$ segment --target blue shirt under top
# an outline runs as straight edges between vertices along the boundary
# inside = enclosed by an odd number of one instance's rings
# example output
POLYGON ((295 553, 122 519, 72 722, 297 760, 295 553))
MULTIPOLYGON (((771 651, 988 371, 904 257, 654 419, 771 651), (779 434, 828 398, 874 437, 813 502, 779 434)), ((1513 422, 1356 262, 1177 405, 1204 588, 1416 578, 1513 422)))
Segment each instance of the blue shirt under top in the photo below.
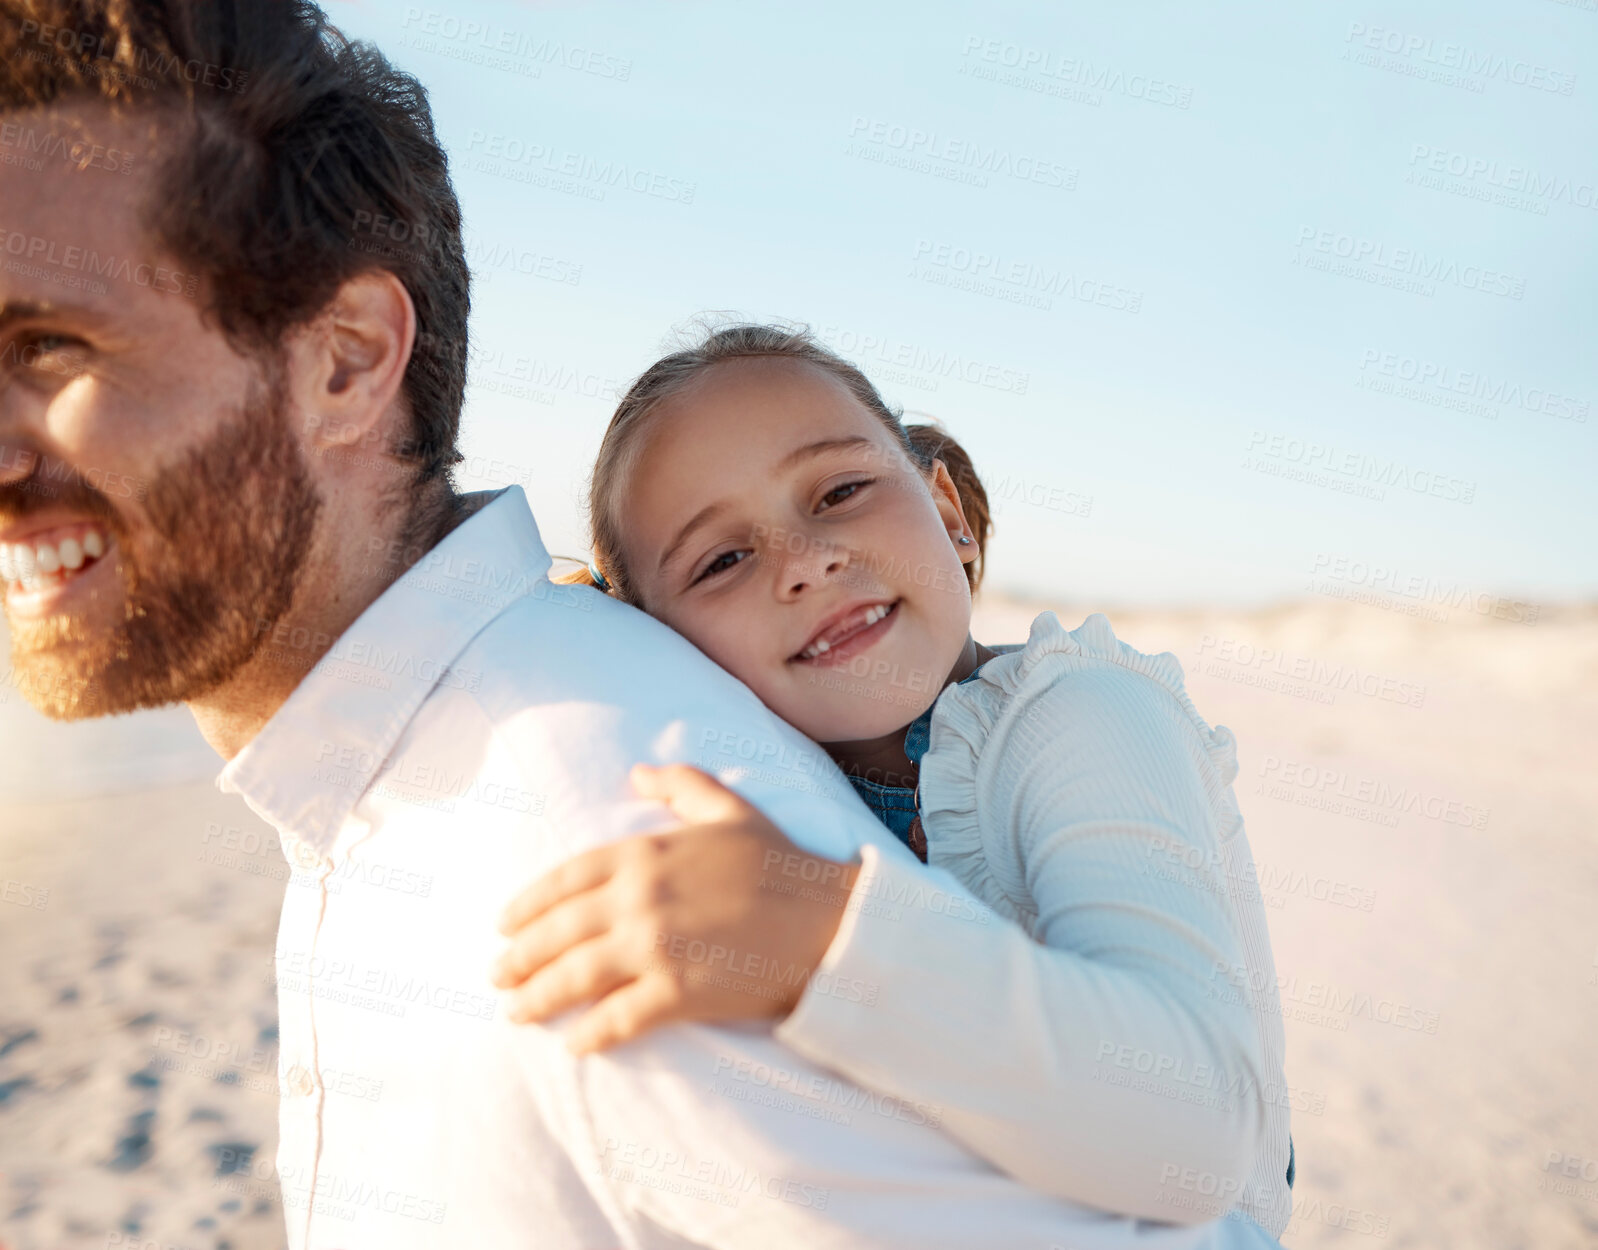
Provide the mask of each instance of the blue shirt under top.
MULTIPOLYGON (((911 847, 910 830, 918 815, 917 788, 889 786, 851 775, 848 779, 862 800, 875 816, 902 842, 911 847)), ((936 700, 905 731, 904 745, 906 754, 912 766, 918 769, 930 743, 930 724, 936 700)), ((991 649, 1000 654, 1020 650, 1024 644, 1011 644, 991 649)), ((958 685, 973 681, 980 673, 983 665, 979 665, 958 685)))

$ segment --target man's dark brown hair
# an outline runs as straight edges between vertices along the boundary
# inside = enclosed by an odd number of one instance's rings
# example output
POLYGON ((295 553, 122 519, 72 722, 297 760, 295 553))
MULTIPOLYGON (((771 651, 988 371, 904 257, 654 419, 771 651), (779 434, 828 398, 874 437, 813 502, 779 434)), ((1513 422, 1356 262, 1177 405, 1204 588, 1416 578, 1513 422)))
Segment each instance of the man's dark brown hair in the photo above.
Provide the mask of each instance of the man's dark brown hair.
POLYGON ((0 0, 0 112, 84 99, 99 99, 118 109, 163 109, 182 119, 184 141, 160 155, 145 222, 156 242, 206 280, 207 310, 239 350, 275 355, 286 332, 313 319, 347 279, 369 269, 388 269, 404 283, 415 305, 419 332, 403 385, 413 421, 411 437, 393 451, 417 466, 419 482, 448 475, 461 457, 455 447, 466 379, 469 284, 459 209, 422 86, 370 46, 345 39, 315 5, 301 0, 0 0))

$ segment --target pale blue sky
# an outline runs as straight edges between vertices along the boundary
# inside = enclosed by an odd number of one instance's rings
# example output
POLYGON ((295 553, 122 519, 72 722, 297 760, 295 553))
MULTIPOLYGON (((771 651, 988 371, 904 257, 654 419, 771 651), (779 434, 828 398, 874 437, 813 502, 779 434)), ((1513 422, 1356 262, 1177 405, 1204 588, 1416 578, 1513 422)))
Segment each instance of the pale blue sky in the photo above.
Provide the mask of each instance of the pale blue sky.
POLYGON ((1001 494, 990 578, 1001 589, 1110 604, 1265 601, 1302 592, 1317 554, 1339 554, 1539 602, 1598 594, 1598 530, 1589 487, 1598 458, 1598 17, 1591 0, 1422 3, 1070 3, 757 5, 687 0, 569 5, 476 0, 439 5, 331 0, 329 13, 349 34, 370 39, 428 86, 481 268, 472 329, 477 360, 464 423, 468 489, 522 481, 553 550, 586 552, 580 492, 614 400, 602 392, 648 365, 673 327, 708 309, 810 321, 847 350, 880 343, 862 362, 889 400, 945 420, 1001 494), (1407 396, 1374 390, 1424 367, 1467 389, 1471 371, 1525 399, 1453 398, 1496 415, 1435 405, 1454 393, 1428 383, 1407 396), (990 256, 989 288, 1024 298, 1027 275, 1055 288, 1049 309, 956 287, 977 252, 990 256), (939 375, 928 357, 991 370, 1000 387, 939 375), (1383 285, 1424 264, 1439 268, 1426 294, 1383 285), (1369 258, 1354 276, 1323 270, 1357 248, 1369 258), (952 152, 996 161, 980 186, 952 152), (922 368, 895 368, 894 353, 922 357, 922 368))

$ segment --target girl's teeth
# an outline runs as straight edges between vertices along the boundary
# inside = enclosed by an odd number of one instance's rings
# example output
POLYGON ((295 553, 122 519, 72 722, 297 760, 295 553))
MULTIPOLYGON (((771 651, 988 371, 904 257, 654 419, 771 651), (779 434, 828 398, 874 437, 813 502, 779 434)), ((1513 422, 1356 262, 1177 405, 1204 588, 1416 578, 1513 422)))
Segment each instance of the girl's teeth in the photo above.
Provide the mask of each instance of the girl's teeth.
POLYGON ((39 571, 48 574, 57 572, 62 567, 62 562, 55 547, 41 544, 35 551, 36 560, 39 571))
MULTIPOLYGON (((862 628, 867 628, 881 620, 892 610, 891 605, 877 605, 867 610, 862 617, 862 628)), ((831 648, 831 644, 825 640, 819 640, 801 653, 801 658, 812 659, 828 652, 831 648)))
POLYGON ((104 542, 99 532, 91 529, 85 535, 82 541, 82 549, 85 555, 92 559, 96 559, 104 554, 104 542))
POLYGON ((60 562, 62 566, 69 570, 76 570, 82 567, 85 560, 85 553, 82 546, 75 539, 66 539, 60 543, 58 549, 60 562))

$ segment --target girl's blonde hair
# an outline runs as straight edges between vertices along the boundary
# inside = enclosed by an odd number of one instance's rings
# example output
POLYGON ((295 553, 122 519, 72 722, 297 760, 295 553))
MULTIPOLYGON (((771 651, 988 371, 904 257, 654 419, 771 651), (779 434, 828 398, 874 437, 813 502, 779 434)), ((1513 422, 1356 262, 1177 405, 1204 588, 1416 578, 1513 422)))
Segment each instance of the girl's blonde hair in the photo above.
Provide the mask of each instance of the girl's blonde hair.
MULTIPOLYGON (((709 331, 698 343, 660 358, 633 383, 619 403, 602 442, 593 471, 589 494, 593 563, 604 577, 610 592, 626 602, 636 602, 622 550, 616 516, 616 494, 630 470, 639 444, 638 435, 653 412, 710 368, 725 361, 756 357, 776 357, 806 362, 837 378, 893 434, 911 462, 925 473, 932 471, 934 459, 942 460, 955 484, 978 554, 964 569, 973 590, 980 584, 986 544, 993 527, 987 494, 966 451, 937 424, 903 425, 901 414, 888 406, 861 370, 819 343, 806 327, 740 323, 709 331)), ((556 579, 567 584, 597 585, 587 568, 556 579)))

